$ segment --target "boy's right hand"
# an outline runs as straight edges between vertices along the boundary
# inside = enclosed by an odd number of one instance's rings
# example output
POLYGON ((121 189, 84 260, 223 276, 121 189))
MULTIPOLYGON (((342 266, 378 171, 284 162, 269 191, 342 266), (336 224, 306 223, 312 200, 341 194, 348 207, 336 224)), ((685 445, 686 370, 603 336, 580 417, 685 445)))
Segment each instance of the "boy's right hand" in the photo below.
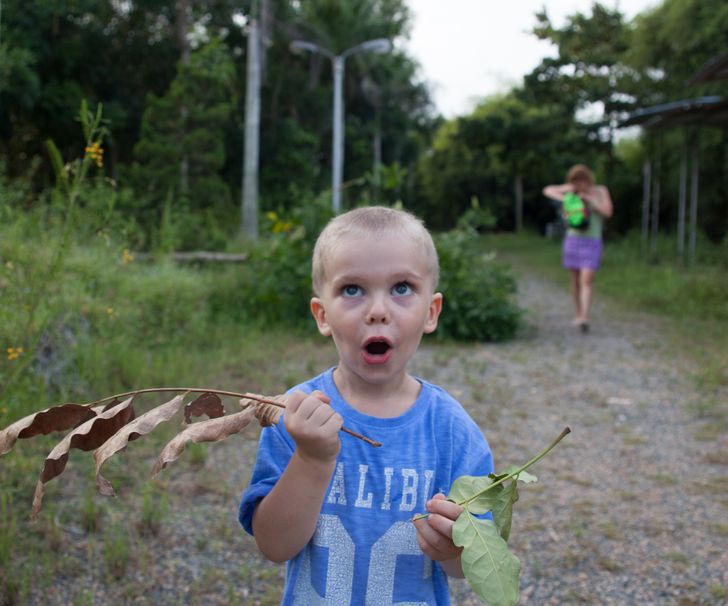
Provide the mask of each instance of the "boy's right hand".
POLYGON ((288 395, 284 417, 284 426, 296 443, 297 451, 301 457, 325 462, 329 462, 335 460, 340 450, 339 432, 343 424, 343 419, 328 403, 331 399, 319 390, 307 394, 298 390, 288 395))

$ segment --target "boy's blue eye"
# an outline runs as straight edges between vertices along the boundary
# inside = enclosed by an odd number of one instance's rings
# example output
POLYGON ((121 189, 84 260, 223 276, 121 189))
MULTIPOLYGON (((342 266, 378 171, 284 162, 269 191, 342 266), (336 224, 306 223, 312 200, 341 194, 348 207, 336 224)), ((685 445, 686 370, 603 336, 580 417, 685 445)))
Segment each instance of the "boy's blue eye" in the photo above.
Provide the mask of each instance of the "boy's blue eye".
POLYGON ((362 291, 360 287, 356 285, 347 285, 342 288, 342 295, 345 297, 355 297, 360 295, 362 291))
POLYGON ((412 286, 406 282, 400 282, 396 283, 392 289, 392 293, 397 296, 405 296, 413 293, 412 286))

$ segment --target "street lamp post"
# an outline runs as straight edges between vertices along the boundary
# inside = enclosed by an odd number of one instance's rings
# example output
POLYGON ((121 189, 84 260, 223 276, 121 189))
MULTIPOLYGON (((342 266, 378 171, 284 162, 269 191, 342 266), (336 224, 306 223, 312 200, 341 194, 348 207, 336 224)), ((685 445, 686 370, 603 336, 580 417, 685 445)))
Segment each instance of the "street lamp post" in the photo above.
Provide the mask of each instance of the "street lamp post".
POLYGON ((350 48, 337 55, 325 48, 312 42, 297 40, 291 41, 290 48, 293 52, 307 51, 320 54, 330 59, 332 63, 334 96, 333 101, 332 171, 332 206, 334 214, 339 214, 341 210, 341 186, 343 174, 344 140, 344 122, 343 85, 345 62, 349 56, 358 52, 366 52, 385 53, 391 51, 392 45, 390 40, 382 38, 367 41, 350 48))

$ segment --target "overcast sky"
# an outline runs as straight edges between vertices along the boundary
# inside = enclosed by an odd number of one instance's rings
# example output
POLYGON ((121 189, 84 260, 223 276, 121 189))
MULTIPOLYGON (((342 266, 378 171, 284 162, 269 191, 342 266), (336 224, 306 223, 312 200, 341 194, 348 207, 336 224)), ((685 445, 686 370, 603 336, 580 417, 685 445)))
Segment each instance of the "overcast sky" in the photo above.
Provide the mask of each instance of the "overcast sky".
MULTIPOLYGON (((414 17, 411 39, 407 44, 408 51, 421 63, 423 76, 430 86, 437 108, 446 117, 467 114, 481 98, 511 89, 546 56, 555 55, 554 47, 529 33, 535 24, 534 13, 544 6, 554 25, 562 26, 566 16, 577 12, 590 13, 593 0, 408 0, 414 17)), ((630 19, 640 12, 659 4, 659 0, 603 0, 604 5, 612 7, 616 6, 630 19)))

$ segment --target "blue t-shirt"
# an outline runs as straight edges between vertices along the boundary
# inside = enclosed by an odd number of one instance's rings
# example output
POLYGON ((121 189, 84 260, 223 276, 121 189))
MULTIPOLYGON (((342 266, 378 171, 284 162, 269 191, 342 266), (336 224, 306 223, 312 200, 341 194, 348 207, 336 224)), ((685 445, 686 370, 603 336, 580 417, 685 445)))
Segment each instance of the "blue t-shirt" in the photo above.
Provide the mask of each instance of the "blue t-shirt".
MULTIPOLYGON (((288 563, 282 605, 382 606, 391 604, 424 605, 450 605, 447 577, 439 565, 425 556, 418 545, 412 516, 426 511, 425 502, 438 492, 448 494, 452 482, 461 475, 485 476, 494 470, 491 451, 481 431, 459 403, 441 388, 423 381, 419 396, 413 406, 401 416, 393 418, 377 418, 358 412, 343 399, 333 380, 333 368, 294 388, 309 393, 317 389, 331 397, 330 405, 343 417, 345 426, 382 443, 381 447, 375 448, 351 436, 341 434, 342 446, 312 540, 288 563)), ((267 495, 285 469, 296 446, 281 420, 276 426, 265 428, 261 434, 258 453, 250 484, 242 496, 238 518, 246 531, 252 534, 252 516, 257 503, 267 495)))

